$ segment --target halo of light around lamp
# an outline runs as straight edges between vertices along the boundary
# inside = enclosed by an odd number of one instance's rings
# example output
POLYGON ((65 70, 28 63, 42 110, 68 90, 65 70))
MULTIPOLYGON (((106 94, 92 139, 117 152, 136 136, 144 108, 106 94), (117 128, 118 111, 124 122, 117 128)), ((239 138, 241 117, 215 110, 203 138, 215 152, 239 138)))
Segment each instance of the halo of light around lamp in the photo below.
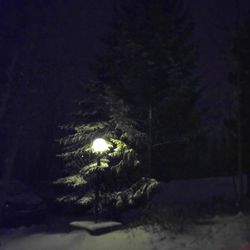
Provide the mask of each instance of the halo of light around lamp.
POLYGON ((97 153, 100 153, 108 150, 109 148, 108 144, 107 143, 104 139, 100 138, 98 138, 94 140, 92 146, 93 151, 97 153))

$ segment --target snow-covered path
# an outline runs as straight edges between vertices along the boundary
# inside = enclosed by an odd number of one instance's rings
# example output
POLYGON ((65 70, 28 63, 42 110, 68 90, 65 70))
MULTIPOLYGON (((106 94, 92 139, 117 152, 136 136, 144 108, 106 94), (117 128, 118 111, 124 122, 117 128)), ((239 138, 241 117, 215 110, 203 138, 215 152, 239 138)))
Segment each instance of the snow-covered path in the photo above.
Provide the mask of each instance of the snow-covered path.
POLYGON ((25 229, 21 229, 17 230, 14 230, 8 234, 2 237, 2 247, 0 247, 1 250, 96 250, 100 249, 106 250, 119 249, 119 250, 146 249, 150 241, 150 234, 146 232, 142 229, 138 229, 130 231, 122 230, 124 231, 117 231, 99 236, 93 236, 82 230, 78 230, 72 231, 68 233, 45 233, 47 232, 33 233, 31 232, 27 233, 25 229))
POLYGON ((167 232, 161 232, 143 228, 115 231, 111 233, 105 234, 98 236, 93 236, 82 230, 76 230, 62 233, 56 232, 54 233, 46 231, 46 227, 37 227, 35 226, 28 228, 23 227, 21 228, 1 231, 0 240, 1 244, 0 250, 180 250, 184 249, 189 250, 248 250, 247 245, 250 241, 250 217, 240 214, 236 216, 220 217, 216 217, 204 224, 193 226, 184 234, 174 235, 167 232))
MULTIPOLYGON (((23 227, 15 229, 0 230, 0 250, 183 250, 250 250, 250 215, 239 214, 235 216, 217 216, 207 221, 201 221, 201 223, 187 227, 188 229, 185 233, 174 235, 166 231, 160 231, 159 228, 148 228, 140 227, 133 229, 121 230, 97 236, 93 236, 83 230, 76 230, 70 231, 67 227, 69 221, 65 222, 65 218, 55 217, 51 218, 45 225, 41 226, 23 227)), ((184 207, 189 204, 195 204, 199 203, 204 204, 211 203, 215 198, 229 201, 235 199, 235 191, 233 186, 231 177, 224 177, 220 178, 209 178, 197 180, 180 180, 162 184, 162 188, 161 193, 155 195, 151 203, 162 207, 180 204, 184 207)))

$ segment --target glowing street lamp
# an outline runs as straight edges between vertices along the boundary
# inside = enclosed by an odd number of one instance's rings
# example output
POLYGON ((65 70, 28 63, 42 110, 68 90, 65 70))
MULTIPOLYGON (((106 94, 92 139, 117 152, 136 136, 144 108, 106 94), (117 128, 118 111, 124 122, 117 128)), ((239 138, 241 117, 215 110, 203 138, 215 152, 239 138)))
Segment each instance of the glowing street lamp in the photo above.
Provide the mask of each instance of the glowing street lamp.
MULTIPOLYGON (((98 138, 94 140, 92 144, 92 149, 97 155, 97 167, 100 167, 101 165, 101 160, 100 162, 101 157, 104 152, 109 150, 109 146, 107 142, 102 138, 98 138)), ((98 170, 97 172, 96 181, 94 189, 95 199, 94 212, 95 218, 95 222, 99 221, 98 220, 99 211, 98 210, 100 199, 100 191, 99 178, 101 178, 98 173, 98 170)))
POLYGON ((97 153, 102 153, 108 150, 109 148, 108 144, 107 144, 106 140, 105 140, 101 138, 98 138, 94 140, 92 146, 93 151, 97 153))

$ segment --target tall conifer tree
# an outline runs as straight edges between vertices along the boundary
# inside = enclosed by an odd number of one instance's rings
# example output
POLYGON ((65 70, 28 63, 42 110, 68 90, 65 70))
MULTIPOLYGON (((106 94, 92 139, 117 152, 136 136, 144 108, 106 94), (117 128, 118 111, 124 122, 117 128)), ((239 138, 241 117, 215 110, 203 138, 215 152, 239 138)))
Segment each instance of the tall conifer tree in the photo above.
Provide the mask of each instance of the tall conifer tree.
MULTIPOLYGON (((199 96, 198 78, 193 73, 195 66, 195 51, 190 39, 193 28, 192 22, 187 21, 187 15, 179 1, 145 0, 138 1, 127 1, 118 8, 118 16, 114 24, 111 34, 106 40, 107 50, 104 56, 99 59, 95 69, 97 81, 85 86, 84 97, 82 103, 82 112, 77 114, 81 117, 79 125, 72 126, 74 133, 62 139, 61 143, 65 145, 65 152, 62 156, 70 167, 74 165, 75 175, 60 181, 64 183, 78 184, 86 187, 97 180, 95 173, 99 172, 102 177, 99 182, 108 200, 114 199, 116 204, 131 204, 142 197, 149 194, 158 183, 153 179, 140 177, 144 175, 152 177, 152 165, 158 163, 164 163, 164 168, 160 169, 166 171, 166 154, 169 144, 187 141, 197 131, 198 113, 196 109, 196 102, 199 96), (91 151, 91 143, 97 136, 107 139, 110 144, 110 150, 102 160, 99 166, 94 162, 94 156, 91 151), (112 185, 108 184, 110 179, 115 180, 112 185)), ((93 197, 93 187, 89 187, 90 194, 84 193, 89 197, 93 197)), ((178 157, 183 156, 183 151, 173 153, 178 157)), ((69 172, 72 174, 72 167, 69 172)))
MULTIPOLYGON (((232 77, 231 81, 234 85, 235 93, 235 101, 234 120, 236 122, 236 126, 232 126, 231 130, 237 142, 238 173, 241 175, 240 188, 240 195, 239 199, 242 200, 243 198, 243 183, 242 174, 247 171, 248 175, 248 185, 250 182, 250 170, 249 166, 250 162, 249 152, 250 144, 250 132, 249 128, 250 124, 249 102, 250 90, 250 83, 249 85, 250 77, 250 16, 245 23, 237 33, 233 42, 232 53, 232 77)), ((248 194, 250 194, 250 186, 248 186, 248 194)))
POLYGON ((142 157, 149 176, 152 174, 152 161, 155 165, 160 156, 163 160, 159 162, 162 164, 166 163, 171 159, 162 157, 168 149, 174 160, 170 163, 177 162, 180 155, 185 158, 187 153, 186 145, 177 147, 178 152, 174 152, 171 148, 175 145, 189 140, 191 135, 196 134, 199 123, 199 114, 196 107, 200 92, 199 79, 194 73, 196 62, 196 55, 195 48, 191 40, 193 28, 193 23, 189 20, 187 12, 180 1, 144 0, 135 1, 127 1, 118 12, 118 16, 113 29, 113 33, 107 40, 108 49, 106 55, 100 60, 98 75, 101 82, 117 90, 118 95, 130 106, 132 111, 131 116, 138 124, 141 131, 146 134, 145 147, 148 153, 142 157))
POLYGON ((78 104, 82 107, 76 115, 79 123, 63 126, 64 129, 72 131, 58 142, 64 145, 64 152, 60 155, 66 162, 65 177, 56 181, 56 184, 66 184, 69 188, 69 194, 63 194, 58 200, 65 203, 74 203, 82 207, 89 208, 93 208, 98 212, 107 210, 116 211, 134 205, 139 202, 146 201, 148 196, 153 192, 158 185, 157 180, 142 177, 141 170, 141 165, 138 156, 137 149, 137 145, 146 135, 138 130, 136 122, 129 117, 130 108, 118 97, 114 91, 98 82, 91 82, 90 86, 85 84, 84 88, 85 98, 78 104), (93 141, 100 137, 107 140, 109 150, 100 156, 95 153, 92 147, 93 141))

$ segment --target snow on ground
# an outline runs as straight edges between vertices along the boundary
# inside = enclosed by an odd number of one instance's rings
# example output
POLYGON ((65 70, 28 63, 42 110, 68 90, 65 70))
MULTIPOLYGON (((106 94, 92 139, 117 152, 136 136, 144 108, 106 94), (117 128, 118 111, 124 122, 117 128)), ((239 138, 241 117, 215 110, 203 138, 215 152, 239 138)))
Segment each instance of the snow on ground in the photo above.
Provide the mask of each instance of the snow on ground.
MULTIPOLYGON (((83 230, 70 230, 64 225, 59 223, 57 218, 44 225, 36 225, 29 227, 22 227, 15 229, 0 229, 0 250, 183 250, 250 250, 250 215, 246 215, 239 213, 238 215, 216 216, 206 220, 201 218, 197 223, 188 225, 185 232, 178 234, 174 234, 168 231, 161 231, 157 226, 153 227, 139 227, 120 230, 98 236, 94 236, 83 230)), ((184 181, 175 181, 162 185, 162 192, 156 195, 152 202, 155 204, 161 203, 162 207, 181 203, 183 205, 192 203, 213 201, 216 198, 231 199, 235 197, 235 191, 232 183, 232 179, 230 178, 213 178, 200 180, 184 181)))
POLYGON ((176 235, 170 233, 170 232, 154 230, 151 228, 138 227, 133 229, 128 229, 116 231, 98 236, 93 236, 83 230, 77 230, 66 232, 49 232, 45 226, 20 227, 16 229, 2 230, 0 237, 1 245, 0 250, 118 250, 180 250, 184 249, 189 250, 247 250, 246 246, 250 243, 250 217, 242 214, 237 214, 239 215, 222 217, 217 216, 203 224, 202 222, 196 225, 191 226, 186 232, 176 235))
POLYGON ((114 249, 125 250, 130 250, 134 249, 138 250, 142 249, 146 249, 149 243, 150 235, 149 233, 142 229, 139 228, 134 230, 130 231, 125 230, 117 231, 99 236, 93 236, 89 234, 83 230, 76 230, 66 233, 56 233, 38 232, 34 233, 30 232, 27 233, 25 229, 19 229, 15 230, 10 233, 2 235, 1 238, 2 245, 0 248, 2 250, 110 250, 114 249))

